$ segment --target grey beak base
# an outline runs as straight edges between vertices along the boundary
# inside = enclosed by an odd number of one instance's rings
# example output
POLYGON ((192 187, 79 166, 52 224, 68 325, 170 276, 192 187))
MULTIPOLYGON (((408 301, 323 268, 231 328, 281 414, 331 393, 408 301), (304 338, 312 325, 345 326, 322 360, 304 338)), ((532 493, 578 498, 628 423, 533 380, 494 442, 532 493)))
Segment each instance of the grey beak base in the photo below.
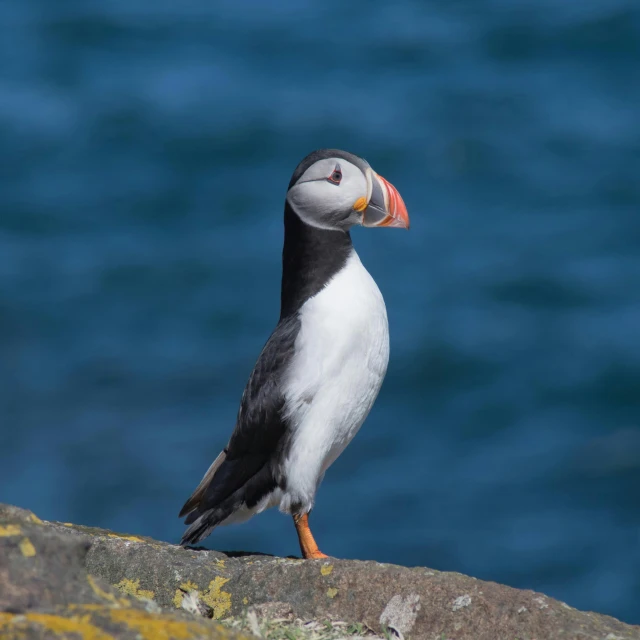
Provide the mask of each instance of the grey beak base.
POLYGON ((388 214, 383 192, 382 187, 377 179, 374 177, 372 181, 372 191, 370 200, 363 214, 363 226, 368 227, 373 227, 378 225, 386 219, 388 214))

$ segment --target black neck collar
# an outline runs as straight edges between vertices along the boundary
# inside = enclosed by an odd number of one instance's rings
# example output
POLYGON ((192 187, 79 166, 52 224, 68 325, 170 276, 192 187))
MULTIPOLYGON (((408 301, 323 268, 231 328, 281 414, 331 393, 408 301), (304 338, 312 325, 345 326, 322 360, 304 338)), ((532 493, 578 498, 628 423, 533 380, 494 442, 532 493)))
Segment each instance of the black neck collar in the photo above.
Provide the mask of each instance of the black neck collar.
POLYGON ((349 232, 319 229, 304 223, 293 210, 287 200, 285 204, 284 221, 285 235, 284 240, 281 297, 281 319, 296 313, 305 301, 319 292, 328 282, 345 264, 353 248, 349 232))

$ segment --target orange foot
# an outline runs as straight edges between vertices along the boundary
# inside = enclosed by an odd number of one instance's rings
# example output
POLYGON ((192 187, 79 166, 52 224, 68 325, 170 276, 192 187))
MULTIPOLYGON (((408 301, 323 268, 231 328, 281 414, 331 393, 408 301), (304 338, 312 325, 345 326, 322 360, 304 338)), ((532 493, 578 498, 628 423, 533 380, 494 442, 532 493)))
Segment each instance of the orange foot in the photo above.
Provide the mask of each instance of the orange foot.
POLYGON ((308 524, 308 513, 300 516, 293 515, 294 522, 299 540, 300 548, 304 559, 321 559, 330 557, 320 551, 314 539, 308 524))

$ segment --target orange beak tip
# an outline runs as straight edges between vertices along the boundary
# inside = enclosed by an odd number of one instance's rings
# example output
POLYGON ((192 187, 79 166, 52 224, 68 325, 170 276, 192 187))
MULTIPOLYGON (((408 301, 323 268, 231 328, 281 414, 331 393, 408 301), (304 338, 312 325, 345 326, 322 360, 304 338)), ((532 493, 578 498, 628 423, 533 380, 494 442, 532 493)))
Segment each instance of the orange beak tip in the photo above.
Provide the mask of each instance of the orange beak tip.
POLYGON ((381 176, 377 175, 386 188, 388 198, 388 218, 380 226, 396 227, 403 228, 408 230, 410 226, 410 222, 407 209, 405 204, 397 189, 389 182, 381 176))

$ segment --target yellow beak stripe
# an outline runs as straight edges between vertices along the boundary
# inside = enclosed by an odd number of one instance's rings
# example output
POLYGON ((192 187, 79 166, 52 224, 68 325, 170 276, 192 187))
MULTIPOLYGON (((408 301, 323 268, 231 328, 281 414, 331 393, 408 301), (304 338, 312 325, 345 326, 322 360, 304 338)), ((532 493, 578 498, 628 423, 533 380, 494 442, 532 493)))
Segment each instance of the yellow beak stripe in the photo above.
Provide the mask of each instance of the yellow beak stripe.
POLYGON ((367 202, 365 197, 361 197, 353 204, 353 209, 359 212, 363 211, 367 206, 367 202))

